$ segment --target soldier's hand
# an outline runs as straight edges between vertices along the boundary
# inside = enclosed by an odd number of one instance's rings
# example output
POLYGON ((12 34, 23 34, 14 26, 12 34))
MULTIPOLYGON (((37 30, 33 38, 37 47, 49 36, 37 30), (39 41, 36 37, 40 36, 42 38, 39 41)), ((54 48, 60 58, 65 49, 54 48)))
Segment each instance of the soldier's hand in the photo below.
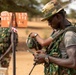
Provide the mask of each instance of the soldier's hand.
POLYGON ((46 63, 45 62, 46 53, 43 51, 39 50, 38 52, 37 50, 37 53, 34 57, 34 61, 38 64, 46 63))
POLYGON ((38 33, 33 32, 31 34, 30 32, 30 37, 34 37, 39 34, 36 34, 38 33))
POLYGON ((39 50, 35 53, 40 54, 46 54, 46 52, 42 50, 39 50))

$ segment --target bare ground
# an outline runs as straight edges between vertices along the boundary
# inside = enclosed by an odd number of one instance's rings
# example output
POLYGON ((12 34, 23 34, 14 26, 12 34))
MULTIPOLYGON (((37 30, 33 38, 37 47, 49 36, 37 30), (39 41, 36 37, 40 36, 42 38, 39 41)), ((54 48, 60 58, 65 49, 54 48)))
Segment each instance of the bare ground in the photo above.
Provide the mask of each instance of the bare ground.
MULTIPOLYGON (((19 39, 18 37, 19 41, 18 46, 17 45, 16 58, 16 75, 28 75, 33 66, 33 62, 34 63, 32 54, 27 51, 28 47, 27 49, 26 43, 26 39, 28 36, 30 32, 37 32, 41 37, 46 38, 50 35, 51 31, 50 27, 48 26, 46 22, 45 23, 43 22, 28 22, 28 27, 26 28, 18 28, 18 33, 19 39)), ((34 69, 31 75, 44 75, 44 68, 42 63, 41 65, 37 65, 34 69)), ((11 59, 8 70, 8 75, 13 75, 13 59, 11 54, 11 59)))

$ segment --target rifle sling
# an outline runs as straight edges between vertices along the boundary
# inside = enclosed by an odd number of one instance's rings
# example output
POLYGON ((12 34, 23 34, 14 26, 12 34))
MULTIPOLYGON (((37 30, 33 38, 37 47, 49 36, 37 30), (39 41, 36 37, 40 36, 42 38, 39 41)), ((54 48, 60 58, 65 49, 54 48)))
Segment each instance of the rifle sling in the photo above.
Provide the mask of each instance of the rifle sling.
POLYGON ((49 45, 48 50, 50 49, 51 45, 52 45, 54 40, 55 40, 62 34, 68 31, 72 31, 76 32, 76 27, 74 26, 70 26, 66 28, 65 29, 60 31, 59 33, 59 31, 54 34, 53 35, 53 40, 51 44, 49 45))

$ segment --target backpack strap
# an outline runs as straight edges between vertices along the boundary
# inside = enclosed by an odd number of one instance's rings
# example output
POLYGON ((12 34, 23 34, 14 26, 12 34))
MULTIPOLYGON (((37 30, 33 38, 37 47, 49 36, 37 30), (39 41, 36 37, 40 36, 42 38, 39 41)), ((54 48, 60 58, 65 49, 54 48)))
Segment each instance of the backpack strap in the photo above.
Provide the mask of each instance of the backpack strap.
POLYGON ((65 30, 58 31, 56 32, 52 35, 53 39, 52 43, 49 45, 48 50, 49 50, 55 40, 59 38, 62 34, 68 31, 72 31, 76 32, 76 27, 74 26, 70 26, 64 29, 65 30))
POLYGON ((52 37, 53 37, 53 41, 54 40, 59 37, 59 36, 65 32, 69 31, 73 31, 76 32, 76 27, 74 26, 70 26, 66 28, 65 29, 60 31, 59 33, 59 31, 55 33, 52 37))

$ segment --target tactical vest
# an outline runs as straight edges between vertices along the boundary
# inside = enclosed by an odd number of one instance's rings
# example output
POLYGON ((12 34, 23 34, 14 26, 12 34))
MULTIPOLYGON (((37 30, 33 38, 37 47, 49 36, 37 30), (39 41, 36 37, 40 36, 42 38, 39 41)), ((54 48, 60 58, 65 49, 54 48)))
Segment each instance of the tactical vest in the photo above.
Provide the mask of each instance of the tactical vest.
MULTIPOLYGON (((63 38, 66 31, 72 31, 76 32, 76 27, 73 26, 69 26, 71 27, 68 27, 64 30, 59 31, 52 35, 52 37, 55 39, 53 41, 48 48, 48 50, 46 50, 47 54, 49 54, 51 56, 58 58, 62 58, 62 57, 61 53, 59 49, 59 45, 63 38)), ((72 69, 68 68, 70 69, 63 67, 59 66, 53 63, 47 64, 46 62, 45 64, 45 68, 44 69, 45 75, 72 75, 76 74, 76 70, 72 69)), ((67 58, 66 57, 66 59, 67 59, 67 58)))

